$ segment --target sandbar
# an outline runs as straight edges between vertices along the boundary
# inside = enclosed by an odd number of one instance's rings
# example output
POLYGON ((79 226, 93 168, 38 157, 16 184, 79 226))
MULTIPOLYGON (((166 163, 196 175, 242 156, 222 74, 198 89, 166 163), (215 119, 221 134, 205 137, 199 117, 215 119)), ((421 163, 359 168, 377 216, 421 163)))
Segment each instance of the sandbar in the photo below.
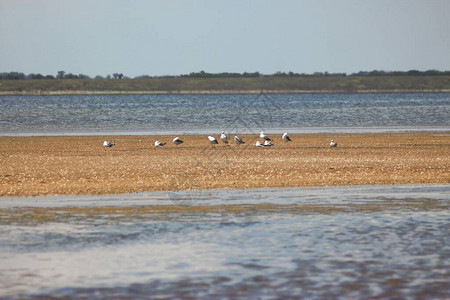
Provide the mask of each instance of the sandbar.
POLYGON ((247 143, 239 146, 231 142, 227 144, 210 145, 206 135, 194 135, 178 136, 185 142, 177 146, 171 142, 174 136, 129 135, 115 136, 64 136, 0 137, 0 197, 63 195, 92 195, 174 190, 229 189, 280 187, 362 185, 450 183, 450 131, 420 131, 416 132, 291 134, 292 142, 284 143, 280 135, 266 133, 274 139, 272 147, 259 148, 254 145, 259 139, 258 135, 239 135, 247 143), (114 141, 115 146, 108 148, 101 146, 104 140, 114 141), (162 148, 154 148, 154 140, 168 143, 162 148), (330 139, 337 141, 339 147, 329 148, 330 139))

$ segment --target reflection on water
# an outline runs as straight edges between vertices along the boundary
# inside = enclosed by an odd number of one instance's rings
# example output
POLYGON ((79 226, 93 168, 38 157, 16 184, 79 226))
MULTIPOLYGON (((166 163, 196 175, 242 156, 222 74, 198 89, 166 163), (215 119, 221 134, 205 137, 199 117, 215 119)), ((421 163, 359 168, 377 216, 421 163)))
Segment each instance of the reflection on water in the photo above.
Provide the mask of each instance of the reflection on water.
MULTIPOLYGON (((450 185, 431 186, 395 186, 300 189, 278 189, 248 190, 244 192, 215 191, 212 200, 204 199, 201 204, 216 209, 205 209, 201 206, 169 210, 165 213, 137 213, 130 213, 123 207, 123 213, 88 215, 69 215, 57 221, 9 222, 2 218, 0 229, 0 296, 18 298, 70 297, 75 298, 135 298, 151 296, 157 298, 298 298, 445 298, 450 296, 448 281, 450 277, 450 185), (224 209, 222 200, 230 198, 232 208, 224 209)), ((144 205, 161 204, 164 200, 160 193, 144 205)), ((52 213, 66 214, 71 209, 66 206, 53 209, 52 213)), ((2 217, 12 214, 19 208, 2 209, 2 217)), ((21 199, 17 199, 15 206, 21 206, 21 199)), ((29 198, 24 205, 30 206, 29 198)), ((72 204, 77 204, 74 196, 72 204)))

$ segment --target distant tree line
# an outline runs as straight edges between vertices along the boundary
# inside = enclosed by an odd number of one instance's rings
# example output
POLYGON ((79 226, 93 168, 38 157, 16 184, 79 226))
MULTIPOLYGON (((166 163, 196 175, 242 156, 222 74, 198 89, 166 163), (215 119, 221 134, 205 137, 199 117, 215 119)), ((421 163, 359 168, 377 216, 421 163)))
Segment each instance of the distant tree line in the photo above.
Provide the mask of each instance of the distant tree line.
MULTIPOLYGON (((317 72, 311 74, 288 72, 277 72, 273 74, 262 74, 259 72, 249 72, 237 73, 233 72, 209 73, 204 71, 196 72, 192 72, 188 74, 155 76, 143 75, 135 77, 133 79, 160 78, 256 78, 263 77, 267 78, 274 77, 345 77, 349 76, 358 77, 395 76, 450 76, 450 71, 427 70, 427 71, 412 70, 406 71, 390 71, 374 70, 372 71, 362 71, 355 73, 348 74, 346 73, 339 73, 317 72)), ((98 75, 93 78, 89 77, 88 75, 67 73, 64 71, 58 71, 56 76, 50 75, 45 75, 33 73, 27 75, 20 72, 4 72, 0 73, 0 80, 24 80, 45 79, 49 80, 58 79, 114 79, 118 80, 128 78, 121 73, 114 73, 105 77, 98 75)))
POLYGON ((339 73, 317 72, 311 74, 288 72, 277 72, 273 74, 262 74, 259 72, 248 73, 250 72, 238 73, 231 73, 227 72, 217 73, 208 73, 204 71, 190 73, 177 76, 150 76, 146 75, 135 77, 138 78, 175 78, 179 77, 184 78, 244 78, 271 77, 323 77, 330 76, 335 77, 358 76, 427 76, 450 75, 450 71, 429 70, 425 71, 412 70, 406 71, 382 71, 375 70, 373 71, 362 71, 355 73, 348 74, 346 73, 339 73))
MULTIPOLYGON (((92 79, 91 77, 87 75, 81 74, 77 74, 67 73, 64 71, 58 71, 56 76, 50 75, 46 75, 31 73, 27 75, 23 73, 19 72, 0 72, 0 80, 23 80, 44 79, 50 79, 48 80, 57 79, 92 79)), ((124 79, 124 75, 121 73, 115 73, 104 77, 99 75, 94 78, 93 79, 124 79)))

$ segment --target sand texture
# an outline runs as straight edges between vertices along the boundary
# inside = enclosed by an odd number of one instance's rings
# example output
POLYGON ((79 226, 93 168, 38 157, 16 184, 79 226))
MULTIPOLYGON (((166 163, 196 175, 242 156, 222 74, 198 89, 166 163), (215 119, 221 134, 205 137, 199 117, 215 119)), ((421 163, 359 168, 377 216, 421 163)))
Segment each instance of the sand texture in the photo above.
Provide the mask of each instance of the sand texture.
POLYGON ((101 194, 170 190, 229 188, 312 186, 388 184, 450 183, 450 132, 405 132, 399 133, 344 134, 291 134, 292 142, 286 143, 281 140, 281 135, 269 134, 274 140, 274 147, 258 148, 253 145, 259 139, 257 135, 240 135, 247 143, 238 147, 233 143, 226 145, 220 142, 215 146, 210 145, 205 135, 189 136, 179 136, 185 142, 177 147, 171 142, 174 136, 120 136, 0 137, 0 197, 69 194, 101 194), (105 139, 116 142, 115 147, 105 148, 101 145, 105 139), (168 142, 164 147, 155 149, 154 140, 168 142), (338 142, 338 148, 328 147, 331 138, 338 142))

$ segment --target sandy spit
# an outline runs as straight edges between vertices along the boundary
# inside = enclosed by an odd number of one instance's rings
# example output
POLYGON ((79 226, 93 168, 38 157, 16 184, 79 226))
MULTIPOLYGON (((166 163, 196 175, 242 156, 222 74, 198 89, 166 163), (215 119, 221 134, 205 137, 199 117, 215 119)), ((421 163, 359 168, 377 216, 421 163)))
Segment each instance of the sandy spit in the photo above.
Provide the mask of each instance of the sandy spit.
POLYGON ((254 143, 260 139, 255 135, 241 135, 247 144, 239 146, 232 144, 209 145, 206 135, 179 136, 185 142, 178 146, 171 143, 173 136, 107 136, 0 137, 0 197, 50 195, 108 194, 153 191, 197 189, 273 187, 349 185, 390 184, 450 183, 450 132, 402 132, 398 133, 342 134, 306 134, 290 135, 293 141, 286 143, 281 140, 281 136, 268 133, 274 140, 274 147, 256 148, 254 143), (105 139, 116 142, 114 147, 105 148, 101 145, 105 139), (154 144, 155 139, 167 143, 164 147, 155 149, 154 144), (328 147, 331 138, 338 142, 338 148, 328 147))

